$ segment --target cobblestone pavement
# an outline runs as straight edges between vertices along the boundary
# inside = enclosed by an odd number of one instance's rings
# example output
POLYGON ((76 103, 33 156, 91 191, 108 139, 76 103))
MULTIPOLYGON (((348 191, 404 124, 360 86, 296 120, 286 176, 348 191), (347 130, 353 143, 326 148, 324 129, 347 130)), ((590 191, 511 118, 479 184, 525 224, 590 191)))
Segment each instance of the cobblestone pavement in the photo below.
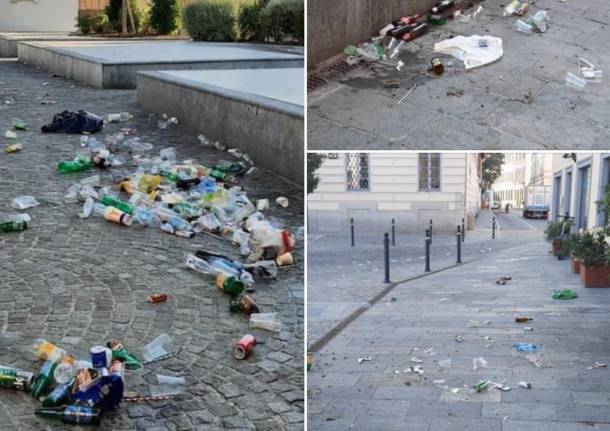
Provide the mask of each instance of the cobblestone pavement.
POLYGON ((594 368, 595 362, 610 363, 610 289, 583 289, 577 274, 572 274, 568 260, 559 261, 549 254, 550 245, 540 239, 512 249, 489 255, 485 259, 401 285, 391 293, 397 300, 385 299, 372 307, 346 328, 315 356, 313 369, 308 373, 308 424, 316 430, 368 430, 451 431, 455 430, 496 431, 538 430, 547 431, 610 431, 610 368, 594 368), (512 346, 518 342, 535 343, 542 367, 538 368, 512 346), (504 392, 497 389, 477 394, 472 386, 482 379, 505 383, 512 390, 504 392), (580 297, 567 301, 552 300, 552 288, 574 290, 580 297), (420 375, 403 372, 407 367, 420 364, 425 372, 420 375), (473 369, 473 359, 483 357, 487 362, 487 368, 473 369), (496 278, 512 274, 512 280, 505 285, 495 285, 496 278), (533 321, 525 324, 515 323, 516 316, 532 317, 533 321), (519 388, 519 381, 531 382, 532 389, 519 388), (451 359, 451 366, 443 368, 439 361, 451 359), (370 357, 372 361, 359 363, 358 358, 370 357), (411 361, 413 357, 423 360, 421 364, 411 361), (464 342, 457 342, 455 338, 459 333, 464 342))
MULTIPOLYGON (((375 235, 358 233, 356 237, 356 248, 350 247, 350 237, 331 235, 310 235, 308 250, 309 267, 308 276, 308 346, 312 345, 345 318, 369 301, 389 285, 384 284, 383 238, 382 233, 375 235)), ((475 230, 468 231, 462 249, 462 261, 467 262, 507 248, 516 246, 541 237, 541 231, 547 222, 543 220, 524 220, 516 210, 509 214, 499 214, 497 218, 499 229, 496 234, 496 239, 491 239, 492 214, 488 211, 482 211, 476 221, 475 230)), ((425 243, 423 235, 396 235, 396 246, 390 247, 390 257, 391 281, 396 282, 423 274, 425 267, 425 243)), ((433 271, 455 265, 457 254, 456 237, 452 235, 433 235, 433 243, 431 249, 431 267, 433 271)))
POLYGON ((330 77, 329 84, 309 93, 308 146, 309 150, 389 150, 404 149, 469 150, 605 149, 610 135, 610 106, 608 102, 610 87, 606 78, 602 84, 589 84, 583 92, 569 87, 564 83, 567 72, 578 74, 578 58, 583 57, 601 69, 608 70, 610 66, 610 8, 606 0, 571 1, 543 0, 532 2, 526 19, 539 10, 547 10, 551 23, 545 34, 524 34, 515 30, 516 17, 501 17, 508 0, 486 0, 481 3, 483 9, 476 19, 465 22, 457 19, 406 45, 398 57, 405 64, 399 73, 393 65, 378 64, 370 68, 363 65, 339 79, 330 77), (493 64, 466 72, 461 62, 448 56, 441 56, 446 66, 446 73, 441 78, 427 73, 433 54, 434 44, 458 35, 487 35, 503 38, 503 57, 493 64), (400 88, 384 88, 381 79, 400 79, 400 88), (460 97, 453 96, 457 89, 465 93, 460 97))
MULTIPOLYGON (((15 195, 34 195, 42 205, 27 211, 32 217, 31 227, 25 233, 0 235, 0 363, 33 370, 35 362, 27 351, 34 338, 43 337, 58 343, 80 358, 87 358, 89 348, 113 338, 121 339, 130 351, 139 354, 143 346, 162 333, 168 333, 182 349, 178 356, 152 365, 126 376, 126 388, 146 395, 157 373, 186 376, 187 392, 177 400, 139 404, 123 403, 117 411, 104 415, 102 429, 123 430, 303 429, 304 409, 303 345, 304 341, 303 243, 296 245, 296 265, 280 274, 276 281, 257 284, 256 298, 268 310, 281 314, 282 330, 277 333, 253 330, 260 343, 246 361, 236 361, 231 354, 232 343, 250 330, 247 317, 229 314, 228 299, 215 288, 212 280, 183 268, 184 255, 203 246, 239 258, 239 252, 226 242, 202 235, 189 240, 136 226, 126 229, 95 217, 79 220, 80 206, 61 202, 69 185, 92 172, 60 176, 56 171, 57 161, 73 157, 79 146, 79 136, 40 134, 40 125, 50 121, 55 111, 83 109, 102 114, 129 110, 136 118, 127 126, 136 128, 143 142, 153 142, 156 152, 166 146, 175 146, 179 158, 195 158, 208 166, 230 156, 200 147, 196 135, 180 127, 164 131, 148 124, 148 114, 136 104, 134 91, 98 90, 58 78, 13 61, 0 61, 0 102, 7 96, 15 97, 16 104, 0 106, 0 130, 3 136, 13 116, 30 122, 30 131, 20 134, 25 150, 15 154, 0 153, 0 216, 8 214, 15 195), (153 305, 146 302, 148 293, 169 293, 169 302, 153 305), (40 100, 55 100, 57 105, 42 105, 40 100)), ((295 229, 303 224, 303 189, 263 170, 258 177, 245 179, 243 184, 251 199, 287 196, 291 199, 288 210, 274 206, 268 213, 295 229)), ((37 403, 24 394, 4 390, 0 394, 0 413, 3 418, 2 429, 27 430, 66 429, 62 425, 36 419, 32 412, 37 403)), ((106 185, 121 172, 99 172, 106 185)), ((126 124, 108 126, 100 135, 114 133, 126 124)))

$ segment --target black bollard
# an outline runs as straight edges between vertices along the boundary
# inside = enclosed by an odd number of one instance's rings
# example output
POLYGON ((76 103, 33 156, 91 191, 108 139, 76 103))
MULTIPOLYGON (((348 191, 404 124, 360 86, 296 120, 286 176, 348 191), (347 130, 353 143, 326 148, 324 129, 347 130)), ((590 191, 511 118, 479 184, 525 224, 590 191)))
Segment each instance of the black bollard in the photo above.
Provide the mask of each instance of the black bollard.
POLYGON ((430 219, 429 224, 429 240, 430 244, 432 244, 433 228, 433 221, 434 220, 430 219))
POLYGON ((461 256, 461 250, 462 234, 460 225, 458 225, 457 228, 457 264, 461 264, 462 263, 461 256))
POLYGON ((351 247, 355 247, 355 235, 354 224, 354 220, 352 217, 350 220, 351 238, 351 247))
POLYGON ((430 230, 426 230, 426 236, 425 241, 426 239, 425 246, 425 272, 430 272, 430 245, 431 243, 430 230))
POLYGON ((390 267, 389 246, 390 241, 389 239, 389 235, 388 233, 384 233, 384 245, 385 275, 385 279, 384 283, 391 283, 390 278, 390 267))
POLYGON ((391 228, 392 236, 392 246, 394 246, 396 245, 395 240, 395 220, 393 217, 392 222, 391 228))
POLYGON ((493 216, 492 225, 492 239, 495 239, 496 221, 496 218, 494 217, 493 216))
POLYGON ((465 235, 466 231, 465 226, 465 220, 466 219, 462 218, 461 229, 461 241, 464 242, 465 240, 465 235))

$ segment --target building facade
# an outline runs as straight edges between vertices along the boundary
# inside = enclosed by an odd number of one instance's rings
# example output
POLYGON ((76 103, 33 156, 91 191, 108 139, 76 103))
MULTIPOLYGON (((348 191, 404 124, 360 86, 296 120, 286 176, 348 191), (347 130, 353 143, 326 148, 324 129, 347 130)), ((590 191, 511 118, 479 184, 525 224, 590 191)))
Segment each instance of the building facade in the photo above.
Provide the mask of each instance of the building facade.
POLYGON ((606 186, 610 185, 610 153, 579 153, 575 154, 553 154, 553 179, 551 217, 553 221, 561 220, 566 216, 573 218, 574 226, 579 229, 606 225, 606 215, 597 211, 596 201, 603 199, 606 186))
POLYGON ((76 21, 79 9, 79 0, 0 0, 0 32, 70 32, 75 31, 76 21))
POLYGON ((474 219, 480 210, 480 186, 482 167, 482 156, 478 154, 436 153, 407 154, 403 153, 344 153, 329 155, 317 172, 320 181, 317 190, 308 196, 308 220, 310 232, 348 232, 352 217, 360 232, 374 232, 387 231, 391 225, 391 220, 395 218, 397 233, 419 233, 424 231, 432 218, 436 232, 453 232, 464 217, 470 227, 474 226, 474 219))
POLYGON ((505 163, 502 168, 502 174, 496 181, 492 187, 493 195, 493 199, 500 202, 503 207, 509 205, 514 208, 522 208, 525 200, 525 189, 529 186, 551 186, 553 173, 553 155, 546 153, 507 153, 505 156, 505 163))

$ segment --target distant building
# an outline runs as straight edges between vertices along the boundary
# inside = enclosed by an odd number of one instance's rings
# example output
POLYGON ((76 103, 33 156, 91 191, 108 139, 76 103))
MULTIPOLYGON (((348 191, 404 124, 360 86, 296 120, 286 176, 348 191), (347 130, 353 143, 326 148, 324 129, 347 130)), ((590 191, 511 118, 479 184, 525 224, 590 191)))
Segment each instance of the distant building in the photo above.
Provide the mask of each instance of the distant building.
POLYGON ((588 228, 605 225, 606 215, 597 212, 596 201, 603 199, 605 187, 610 185, 610 153, 593 153, 561 154, 553 154, 553 185, 551 215, 551 219, 555 221, 562 219, 566 216, 572 217, 576 228, 588 228), (572 157, 576 157, 576 162, 572 157))
POLYGON ((522 208, 525 200, 525 188, 529 186, 552 186, 553 155, 548 153, 507 153, 505 156, 505 162, 502 168, 502 174, 495 182, 492 187, 493 195, 494 200, 499 201, 503 207, 508 204, 514 208, 522 208))
POLYGON ((308 196, 308 220, 310 232, 348 232, 350 218, 354 219, 359 231, 380 232, 389 229, 393 217, 396 221, 397 231, 405 233, 422 233, 432 218, 436 231, 453 232, 464 217, 470 227, 474 227, 474 219, 480 210, 480 186, 483 156, 475 153, 466 154, 452 153, 343 153, 329 155, 317 173, 320 179, 318 189, 308 196))
POLYGON ((0 0, 0 32, 70 32, 75 31, 76 21, 79 9, 79 0, 0 0))

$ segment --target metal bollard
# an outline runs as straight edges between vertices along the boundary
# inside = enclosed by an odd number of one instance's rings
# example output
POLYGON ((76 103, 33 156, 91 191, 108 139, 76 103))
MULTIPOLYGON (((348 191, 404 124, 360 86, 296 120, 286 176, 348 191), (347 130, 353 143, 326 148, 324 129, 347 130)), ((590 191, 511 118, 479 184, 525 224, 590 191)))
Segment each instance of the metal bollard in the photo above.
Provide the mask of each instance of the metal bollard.
POLYGON ((493 216, 492 225, 492 239, 495 239, 496 221, 496 218, 494 217, 493 216))
POLYGON ((430 269, 430 245, 431 243, 430 230, 426 229, 426 234, 425 241, 426 239, 425 246, 425 272, 431 272, 430 269))
POLYGON ((434 220, 430 219, 429 224, 429 240, 430 244, 432 244, 433 228, 433 221, 434 220))
POLYGON ((396 245, 395 240, 395 220, 393 217, 392 222, 391 228, 392 236, 392 245, 394 246, 396 245))
POLYGON ((461 264, 462 263, 461 254, 461 248, 462 236, 461 227, 459 224, 457 227, 457 264, 461 264))
POLYGON ((466 219, 462 218, 461 229, 461 239, 463 243, 465 240, 466 229, 465 228, 465 220, 466 219))
POLYGON ((390 267, 389 246, 389 235, 388 233, 384 233, 384 247, 385 269, 385 279, 384 283, 391 283, 390 278, 390 267))
POLYGON ((354 219, 352 218, 350 219, 351 237, 351 247, 355 247, 355 236, 354 223, 354 219))

